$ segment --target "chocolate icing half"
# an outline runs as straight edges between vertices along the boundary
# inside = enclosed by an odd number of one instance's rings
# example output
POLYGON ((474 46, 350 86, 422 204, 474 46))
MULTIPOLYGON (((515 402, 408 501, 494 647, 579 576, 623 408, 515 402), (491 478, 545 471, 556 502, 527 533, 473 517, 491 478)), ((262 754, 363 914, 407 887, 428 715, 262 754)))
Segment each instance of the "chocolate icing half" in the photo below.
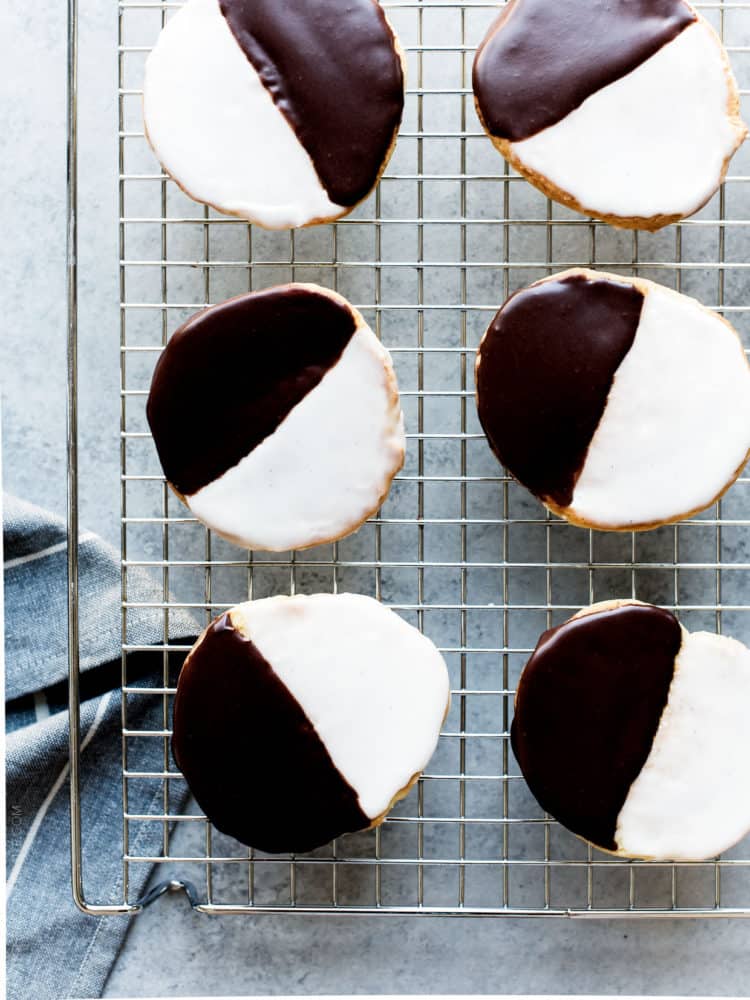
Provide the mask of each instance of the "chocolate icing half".
POLYGON ((371 0, 220 0, 220 7, 234 35, 278 107, 296 132, 332 202, 350 208, 370 192, 388 155, 401 120, 404 100, 403 70, 391 30, 378 3, 371 0))
POLYGON ((510 472, 534 494, 562 508, 568 507, 589 446, 604 411, 615 372, 632 345, 639 323, 644 296, 635 286, 606 279, 592 279, 583 275, 571 275, 530 286, 512 296, 495 316, 480 346, 477 370, 477 402, 480 421, 493 451, 510 472))
POLYGON ((200 643, 193 649, 180 674, 174 706, 173 754, 201 808, 219 830, 254 848, 270 853, 307 852, 325 844, 341 834, 367 828, 372 820, 360 809, 357 794, 337 769, 306 713, 250 639, 234 628, 227 613, 212 622, 200 643))
POLYGON ((173 335, 156 366, 147 403, 147 417, 164 472, 170 483, 183 495, 191 495, 229 470, 273 432, 293 408, 319 383, 328 370, 337 362, 357 327, 354 314, 346 305, 328 295, 300 286, 286 285, 235 298, 197 313, 173 335))
POLYGON ((473 88, 484 123, 491 136, 512 141, 523 140, 562 120, 596 92, 630 73, 697 19, 685 0, 511 0, 490 29, 478 50, 473 67, 473 88))
POLYGON ((614 850, 618 817, 630 789, 648 758, 668 696, 682 639, 681 629, 674 615, 651 605, 626 605, 616 609, 600 611, 572 620, 543 634, 521 676, 511 731, 511 744, 529 788, 543 808, 573 832, 604 849, 614 850))

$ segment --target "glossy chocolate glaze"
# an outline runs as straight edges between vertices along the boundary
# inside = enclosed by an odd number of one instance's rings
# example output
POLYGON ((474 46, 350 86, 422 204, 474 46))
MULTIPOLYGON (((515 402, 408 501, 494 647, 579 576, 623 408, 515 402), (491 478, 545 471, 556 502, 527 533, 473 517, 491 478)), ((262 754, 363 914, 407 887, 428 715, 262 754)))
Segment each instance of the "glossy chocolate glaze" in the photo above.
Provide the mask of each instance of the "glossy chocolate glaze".
POLYGON ((331 201, 343 207, 351 207, 364 198, 373 186, 393 144, 402 115, 404 99, 403 69, 395 48, 393 34, 378 3, 371 0, 220 0, 220 7, 234 35, 275 102, 290 123, 310 157, 331 201))
POLYGON ((301 707, 249 638, 234 628, 227 613, 213 621, 201 643, 192 651, 180 674, 174 706, 173 755, 198 803, 217 829, 250 846, 269 853, 307 852, 327 843, 339 835, 368 827, 371 821, 360 808, 357 795, 335 767, 321 739, 301 707))
POLYGON ((684 30, 697 17, 683 0, 511 0, 489 31, 478 50, 473 69, 473 88, 486 128, 492 136, 513 141, 523 140, 562 120, 594 93, 628 74, 684 30))
POLYGON ((600 611, 568 622, 543 634, 519 681, 511 738, 513 750, 529 788, 544 809, 576 834, 603 848, 614 851, 617 820, 630 788, 647 760, 667 699, 681 642, 681 629, 674 615, 650 605, 627 605, 614 610, 600 611))
POLYGON ((352 311, 338 300, 310 289, 293 285, 274 288, 235 298, 196 314, 173 335, 156 366, 147 403, 147 417, 164 472, 170 483, 183 495, 192 494, 234 466, 268 436, 338 360, 357 327, 352 311))
POLYGON ((493 451, 510 472, 536 495, 562 508, 568 507, 589 446, 601 418, 615 372, 634 341, 642 308, 643 294, 632 285, 573 274, 562 279, 546 281, 515 293, 496 314, 480 346, 477 373, 477 402, 480 421, 493 451))

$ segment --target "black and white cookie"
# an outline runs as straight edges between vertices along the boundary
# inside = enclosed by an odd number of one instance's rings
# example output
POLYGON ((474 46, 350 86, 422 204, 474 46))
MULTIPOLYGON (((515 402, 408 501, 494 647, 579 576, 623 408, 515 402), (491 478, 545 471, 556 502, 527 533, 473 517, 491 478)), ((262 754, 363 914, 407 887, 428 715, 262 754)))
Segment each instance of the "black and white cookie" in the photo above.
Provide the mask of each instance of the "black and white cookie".
POLYGON ((518 171, 550 197, 575 210, 600 218, 618 227, 654 230, 698 211, 716 191, 726 174, 729 161, 748 133, 739 116, 739 94, 726 52, 712 27, 684 0, 510 0, 479 47, 473 69, 475 102, 481 122, 497 149, 518 171))
POLYGON ((167 173, 194 199, 268 228, 284 229, 332 220, 346 214, 373 189, 391 154, 402 116, 404 100, 404 74, 400 47, 377 0, 188 0, 163 29, 146 63, 144 86, 144 119, 147 138, 167 173))
POLYGON ((438 649, 415 628, 375 600, 364 596, 316 594, 311 596, 275 597, 240 604, 212 622, 190 652, 180 674, 174 706, 173 754, 201 808, 218 829, 248 845, 270 853, 310 851, 343 834, 373 827, 382 822, 393 805, 407 794, 433 754, 450 699, 448 672, 438 649))
POLYGON ((724 852, 750 832, 750 650, 737 640, 704 632, 688 633, 670 612, 633 601, 613 601, 587 607, 563 625, 543 633, 519 680, 511 736, 513 749, 529 788, 546 811, 592 845, 623 856, 664 860, 703 860, 724 852))
POLYGON ((724 319, 692 299, 647 280, 577 269, 541 280, 510 297, 492 321, 479 347, 476 365, 477 404, 480 421, 493 451, 508 470, 552 511, 574 523, 604 530, 641 530, 682 519, 713 504, 740 474, 750 452, 750 368, 738 335, 724 319))
POLYGON ((147 417, 166 479, 197 517, 220 535, 246 548, 283 551, 333 541, 355 530, 379 508, 404 460, 405 439, 397 385, 391 359, 357 310, 339 295, 314 285, 290 284, 240 296, 197 313, 172 336, 156 366, 147 403, 147 417))

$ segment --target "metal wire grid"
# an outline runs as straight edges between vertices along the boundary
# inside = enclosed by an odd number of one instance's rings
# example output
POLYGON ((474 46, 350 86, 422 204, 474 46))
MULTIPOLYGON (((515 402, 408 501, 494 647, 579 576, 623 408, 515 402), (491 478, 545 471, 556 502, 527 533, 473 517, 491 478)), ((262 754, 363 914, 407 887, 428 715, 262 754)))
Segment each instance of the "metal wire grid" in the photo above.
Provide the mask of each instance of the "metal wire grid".
MULTIPOLYGON (((313 912, 613 916, 750 915, 750 842, 709 864, 623 862, 588 848, 542 813, 526 789, 507 743, 515 681, 539 633, 593 600, 630 595, 674 609, 685 623, 750 639, 746 578, 750 563, 750 479, 745 475, 717 507, 680 525, 637 536, 586 532, 551 517, 497 466, 478 427, 472 395, 474 350, 491 315, 513 289, 566 266, 589 265, 648 276, 687 292, 727 314, 749 341, 747 260, 750 196, 748 156, 740 152, 724 189, 698 217, 656 235, 620 233, 551 204, 505 166, 483 134, 473 111, 471 65, 475 48, 498 7, 494 3, 403 0, 384 3, 408 55, 408 104, 396 152, 377 191, 348 218, 330 226, 283 234, 266 233, 193 204, 162 174, 143 137, 140 104, 143 59, 176 4, 119 0, 119 214, 121 347, 123 898, 109 907, 79 900, 97 913, 138 908, 128 886, 132 867, 156 864, 158 875, 191 882, 191 902, 205 912, 313 912), (170 640, 170 614, 178 607, 191 609, 201 626, 220 610, 249 597, 320 590, 366 592, 390 605, 437 642, 452 670, 453 706, 436 754, 417 788, 382 827, 297 858, 261 855, 222 836, 185 799, 185 787, 168 749, 176 657, 188 648, 170 640), (144 401, 154 364, 171 331, 197 308, 237 293, 289 280, 314 280, 341 291, 362 310, 395 359, 407 421, 408 460, 381 512, 352 538, 298 555, 246 554, 207 532, 168 491, 144 421, 144 401), (131 668, 142 647, 129 640, 138 615, 159 615, 162 626, 160 685, 144 687, 131 668), (139 602, 131 596, 131 571, 148 572, 161 588, 161 602, 139 602)), ((746 99, 750 82, 750 2, 700 5, 724 37, 746 99)), ((80 883, 80 807, 73 781, 74 877, 80 883)))

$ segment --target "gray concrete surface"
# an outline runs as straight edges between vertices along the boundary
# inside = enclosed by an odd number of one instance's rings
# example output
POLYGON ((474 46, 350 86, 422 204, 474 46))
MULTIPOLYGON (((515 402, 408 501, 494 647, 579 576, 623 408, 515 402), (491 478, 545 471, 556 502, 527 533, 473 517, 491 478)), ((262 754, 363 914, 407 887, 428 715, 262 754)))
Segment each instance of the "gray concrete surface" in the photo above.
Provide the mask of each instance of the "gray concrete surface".
MULTIPOLYGON (((588 922, 409 918, 203 917, 192 913, 183 898, 166 896, 135 920, 106 988, 105 996, 251 995, 261 993, 430 993, 463 992, 745 995, 750 984, 750 924, 738 922, 588 922)), ((60 511, 65 499, 64 108, 64 7, 46 0, 34 7, 11 0, 1 12, 7 99, 3 104, 2 150, 7 180, 0 270, 7 304, 0 338, 5 488, 60 511)), ((83 1, 81 31, 81 520, 117 544, 119 505, 119 333, 117 268, 116 7, 114 0, 83 1)), ((681 251, 697 267, 682 273, 684 289, 718 305, 717 227, 685 229, 681 251)), ((589 260, 591 231, 560 226, 555 231, 552 261, 589 260)), ((545 261, 545 242, 531 226, 515 228, 508 248, 512 261, 545 261)), ((425 258, 436 262, 455 258, 457 225, 425 227, 425 258)), ((415 189, 408 181, 383 186, 381 209, 386 218, 414 214, 415 189)), ((456 269, 425 268, 425 301, 452 302, 459 284, 456 269)), ((508 558, 544 559, 545 535, 515 525, 510 533, 508 558)), ((449 442, 424 444, 424 471, 445 474, 460 472, 460 455, 449 442)), ((477 270, 468 272, 468 295, 475 302, 500 304, 502 274, 477 270)), ((424 403, 429 429, 460 430, 460 404, 455 397, 424 403)), ((461 376, 449 357, 429 358, 422 372, 426 389, 457 388, 461 376)), ((383 302, 416 302, 414 277, 393 269, 382 272, 383 302)), ((426 313, 425 338, 429 346, 456 344, 455 313, 426 313)), ((467 228, 468 259, 483 261, 498 253, 498 231, 478 225, 467 228)), ((456 143, 425 141, 425 172, 457 172, 456 143)), ((424 102, 424 130, 456 129, 455 105, 438 97, 424 102)), ((346 259, 369 259, 371 227, 341 229, 339 254, 346 259)), ((476 184, 467 190, 467 216, 497 218, 497 189, 476 184)), ((632 238, 597 230, 596 259, 630 261, 632 238)), ((456 62, 431 55, 423 64, 424 87, 448 87, 456 82, 456 62)), ((394 313, 383 318, 383 337, 391 345, 414 343, 413 313, 394 313)), ((684 528, 678 536, 682 560, 705 558, 716 533, 684 528)), ((441 181, 426 189, 434 217, 454 217, 459 189, 441 181)), ((532 598, 547 586, 543 572, 519 571, 509 577, 512 599, 532 598)), ((668 261, 674 256, 674 230, 660 236, 639 238, 640 259, 668 261)), ((513 188, 511 211, 517 218, 544 217, 545 206, 526 185, 513 188)), ((383 227, 383 257, 401 261, 414 252, 413 232, 391 236, 398 227, 383 227)), ((425 491, 426 515, 454 517, 458 495, 448 487, 425 491)), ((435 529, 424 534, 428 558, 455 559, 457 535, 435 529)), ((416 579, 394 571, 380 580, 389 601, 413 600, 416 579)), ((637 582, 639 596, 671 600, 673 578, 642 572, 637 582)), ((498 170, 490 145, 477 138, 467 143, 467 171, 498 170)), ((341 289, 357 302, 373 301, 369 277, 353 269, 340 274, 341 289)), ((672 559, 672 531, 639 541, 639 560, 672 559)), ((424 17, 424 43, 445 44, 458 28, 448 10, 444 19, 424 17)), ((498 509, 500 487, 470 489, 467 499, 470 517, 498 509)), ((551 578, 559 601, 586 602, 589 583, 586 579, 551 578)), ((214 257, 242 252, 240 228, 215 226, 214 257)), ((426 601, 455 594, 456 574, 425 574, 426 601)), ((562 559, 584 558, 578 547, 585 534, 565 529, 552 537, 562 559)), ((727 271, 723 291, 729 304, 748 302, 744 271, 727 271)), ((170 270, 170 301, 202 293, 190 274, 170 270)), ((599 598, 631 583, 630 576, 596 571, 592 584, 599 598)), ((490 527, 466 538, 471 551, 500 554, 500 538, 490 527)), ((722 558, 747 560, 748 534, 725 532, 722 558)), ((405 138, 400 144, 390 172, 410 173, 415 167, 415 141, 405 138)), ((484 448, 470 446, 466 454, 471 473, 492 475, 496 468, 484 448)), ((262 593, 286 588, 289 573, 259 568, 256 585, 262 593)), ((750 12, 726 14, 736 45, 750 42, 750 12)), ((409 553, 415 538, 391 528, 382 532, 385 551, 409 553)), ((173 854, 194 851, 195 824, 183 824, 170 839, 173 854)), ((258 883, 267 898, 282 898, 289 885, 269 867, 258 883)), ((237 290, 229 272, 213 268, 209 280, 213 300, 237 290)), ((405 485, 389 500, 391 515, 414 515, 414 496, 405 485)), ((298 260, 324 253, 323 232, 298 237, 298 260)), ((130 551, 154 558, 162 539, 133 531, 130 551)), ((724 250, 728 261, 746 261, 748 243, 728 229, 724 250)), ((330 574, 313 567, 296 572, 301 589, 330 585, 330 574)), ((272 259, 288 239, 258 235, 255 260, 272 259)), ((594 558, 613 561, 628 558, 614 539, 598 538, 594 558)), ((514 641, 528 646, 544 623, 517 617, 514 641)), ((413 356, 397 355, 402 390, 418 386, 413 356)), ((748 217, 745 189, 729 185, 726 204, 737 217, 748 217)), ((697 571, 685 585, 698 603, 716 583, 697 571)), ((455 898, 455 884, 426 879, 426 892, 435 901, 455 898)), ((133 492, 130 502, 145 513, 159 511, 161 494, 133 492)), ((499 578, 477 574, 466 581, 487 602, 499 578)), ((244 595, 231 575, 216 578, 217 593, 235 601, 244 595)), ((203 584, 174 574, 170 584, 184 600, 203 584)), ((159 334, 160 325, 133 319, 133 342, 159 334)), ((373 542, 365 533, 347 544, 352 559, 364 558, 373 542)), ((406 44, 414 44, 419 28, 409 11, 398 25, 406 44)), ((539 891, 539 882, 513 885, 514 900, 532 902, 539 891)), ((722 585, 741 604, 747 583, 728 572, 722 585)), ((447 645, 455 623, 445 616, 427 626, 447 645)), ((644 901, 663 897, 651 874, 637 885, 644 901)), ((552 885, 553 898, 579 901, 580 885, 552 885)), ((747 510, 747 488, 735 488, 726 512, 747 510)), ((373 576, 353 573, 339 582, 368 592, 373 576)), ((131 253, 152 254, 154 233, 135 237, 131 253)), ((706 885, 679 884, 683 899, 706 899, 706 885)), ((169 248, 173 258, 196 251, 188 233, 169 248)), ((495 625, 471 620, 468 627, 477 640, 493 636, 495 625)), ((127 207, 130 215, 151 212, 146 189, 127 207)), ((748 638, 747 614, 724 622, 728 630, 748 638)), ((750 57, 734 58, 743 87, 750 86, 750 57)), ((465 335, 475 344, 486 315, 472 316, 465 335)), ((725 888, 747 904, 748 883, 729 880, 725 888)), ((217 875, 216 892, 231 897, 235 877, 217 875)), ((279 269, 253 268, 257 281, 288 277, 279 269)), ((539 856, 531 837, 518 842, 517 857, 539 856)), ((509 272, 511 288, 537 275, 519 267, 509 272)), ((147 365, 128 371, 129 385, 141 385, 149 373, 147 365)), ((510 493, 515 512, 536 510, 521 493, 510 493)), ((450 851, 454 844, 427 836, 427 850, 450 851)), ((153 164, 136 141, 131 163, 153 164)), ((736 174, 750 174, 747 149, 736 162, 736 174)), ((149 296, 147 275, 127 295, 149 296)), ((563 838, 551 846, 563 856, 576 848, 563 838)), ((330 272, 298 270, 297 277, 331 278, 330 272)), ((411 102, 404 130, 416 128, 416 108, 411 102)), ((750 331, 745 314, 734 314, 743 335, 750 331)), ((408 421, 416 418, 413 396, 405 399, 408 421)), ((176 201, 169 208, 197 214, 189 203, 176 201)), ((716 202, 699 216, 707 222, 716 217, 716 202)), ((492 848, 482 837, 470 845, 479 852, 492 848)), ((659 270, 653 275, 672 283, 676 273, 659 270)), ((470 724, 482 721, 480 710, 468 712, 470 724)), ((302 891, 325 893, 314 881, 302 891)), ((364 892, 355 878, 344 889, 364 892)), ((466 429, 476 429, 471 405, 466 429)), ((468 665, 484 681, 481 663, 468 665)), ((414 890, 394 883, 394 895, 414 890)), ((184 552, 203 541, 185 540, 184 552)), ((479 25, 467 26, 473 42, 479 25)), ((456 808, 448 799, 434 806, 456 808)))

